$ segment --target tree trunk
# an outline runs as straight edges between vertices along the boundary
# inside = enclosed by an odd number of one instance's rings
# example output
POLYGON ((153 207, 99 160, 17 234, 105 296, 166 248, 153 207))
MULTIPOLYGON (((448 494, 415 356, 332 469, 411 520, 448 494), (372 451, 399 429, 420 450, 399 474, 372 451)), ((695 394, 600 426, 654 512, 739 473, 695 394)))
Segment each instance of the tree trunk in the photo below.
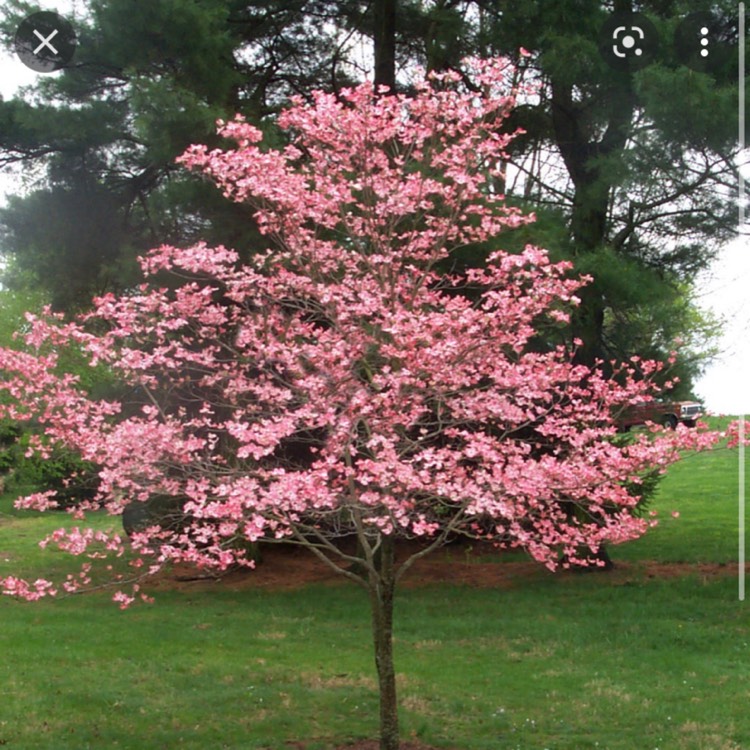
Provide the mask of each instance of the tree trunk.
MULTIPOLYGON (((601 137, 589 124, 589 111, 575 100, 573 82, 552 78, 551 116, 555 139, 574 187, 574 195, 570 227, 575 253, 580 256, 596 251, 608 243, 608 214, 612 197, 613 177, 599 165, 601 161, 623 152, 630 134, 635 108, 635 101, 631 77, 622 77, 616 80, 609 94, 606 129, 601 137)), ((594 283, 580 291, 581 304, 572 316, 571 333, 583 341, 575 356, 576 363, 592 366, 598 358, 607 359, 604 342, 605 301, 594 283)))
POLYGON ((396 24, 396 0, 375 0, 373 10, 374 65, 374 82, 375 86, 385 85, 389 87, 392 93, 395 89, 395 66, 396 24))
POLYGON ((382 542, 379 575, 371 574, 369 582, 372 612, 372 619, 375 659, 378 676, 380 708, 380 750, 399 750, 399 731, 395 671, 393 657, 393 609, 395 584, 394 573, 394 540, 384 535, 382 542))

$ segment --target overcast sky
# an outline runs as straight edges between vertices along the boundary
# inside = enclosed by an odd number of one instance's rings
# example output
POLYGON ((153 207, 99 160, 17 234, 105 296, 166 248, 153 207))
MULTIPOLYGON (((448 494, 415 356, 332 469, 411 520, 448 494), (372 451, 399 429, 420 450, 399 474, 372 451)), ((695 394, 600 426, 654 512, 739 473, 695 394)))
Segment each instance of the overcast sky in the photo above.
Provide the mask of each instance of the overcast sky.
MULTIPOLYGON (((750 238, 737 240, 724 248, 710 272, 701 277, 698 285, 701 305, 720 315, 725 321, 725 331, 720 343, 722 354, 696 385, 697 394, 704 399, 708 409, 716 413, 750 414, 750 238)), ((15 57, 0 51, 0 95, 10 99, 20 86, 32 84, 38 75, 27 68, 15 57)), ((0 174, 0 199, 18 190, 18 179, 0 174)), ((58 10, 63 14, 71 5, 70 0, 55 2, 43 0, 37 4, 41 9, 58 10)))
POLYGON ((701 295, 701 305, 723 316, 725 323, 724 334, 720 343, 723 353, 698 382, 696 388, 698 395, 705 399, 708 408, 718 412, 737 414, 750 414, 750 237, 737 240, 724 248, 711 270, 698 286, 706 291, 701 295))

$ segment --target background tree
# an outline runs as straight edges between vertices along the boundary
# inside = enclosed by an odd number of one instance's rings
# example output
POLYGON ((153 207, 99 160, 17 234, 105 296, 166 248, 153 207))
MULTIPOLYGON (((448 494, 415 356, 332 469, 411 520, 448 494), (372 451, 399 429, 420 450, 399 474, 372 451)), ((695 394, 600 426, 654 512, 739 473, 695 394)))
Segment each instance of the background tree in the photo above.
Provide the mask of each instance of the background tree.
MULTIPOLYGON (((159 243, 204 240, 229 243, 244 255, 253 246, 257 233, 245 210, 221 200, 208 186, 176 169, 174 160, 191 142, 215 142, 214 121, 241 113, 261 119, 273 113, 291 93, 309 92, 314 84, 336 88, 351 82, 341 61, 348 41, 335 24, 337 6, 324 2, 241 2, 169 0, 146 4, 128 0, 91 0, 75 20, 79 43, 73 63, 58 76, 42 78, 27 94, 0 104, 0 165, 19 165, 36 179, 30 192, 14 197, 0 215, 2 250, 11 261, 4 275, 6 285, 47 289, 57 310, 73 310, 95 293, 126 288, 137 275, 136 256, 159 243)), ((27 2, 5 2, 5 45, 11 48, 19 21, 35 9, 27 2)))
MULTIPOLYGON (((135 255, 158 243, 221 242, 247 256, 258 236, 244 208, 225 204, 202 183, 182 177, 172 161, 191 142, 214 142, 213 121, 242 112, 272 128, 273 114, 289 95, 321 87, 333 92, 371 72, 354 60, 360 42, 373 45, 379 82, 409 84, 409 67, 416 61, 435 71, 457 66, 470 53, 516 55, 520 45, 533 52, 524 64, 542 85, 538 98, 524 102, 513 118, 528 131, 512 145, 513 169, 502 186, 510 200, 539 216, 533 232, 541 236, 556 258, 572 259, 580 272, 595 275, 566 337, 584 340, 577 355, 582 362, 641 354, 664 358, 678 335, 693 354, 680 360, 678 392, 687 394, 707 355, 715 324, 701 315, 692 298, 695 278, 735 229, 732 183, 734 179, 736 72, 730 64, 703 72, 690 71, 677 59, 672 39, 678 23, 690 12, 709 9, 719 17, 723 41, 734 42, 736 6, 732 3, 567 0, 557 3, 489 3, 461 0, 432 2, 328 0, 261 3, 175 0, 146 4, 125 0, 93 0, 78 22, 81 44, 72 68, 39 83, 36 103, 27 97, 0 104, 0 143, 7 162, 42 165, 48 181, 35 194, 15 199, 1 217, 4 250, 12 259, 5 283, 46 285, 59 309, 73 308, 90 291, 124 288, 136 277, 135 255), (598 50, 599 29, 611 11, 647 13, 663 41, 655 63, 635 73, 610 69, 598 50)), ((14 0, 5 26, 9 40, 27 6, 14 0)), ((491 248, 468 250, 457 262, 480 265, 491 248)), ((520 249, 531 239, 522 231, 507 247, 520 249)))
MULTIPOLYGON (((678 337, 692 354, 681 359, 675 394, 689 395, 693 381, 714 351, 710 343, 719 326, 696 306, 693 286, 698 272, 706 269, 719 247, 733 237, 736 229, 736 70, 737 10, 735 3, 662 2, 568 0, 557 3, 475 2, 471 0, 441 0, 429 3, 401 1, 397 9, 397 56, 402 70, 415 59, 434 71, 456 66, 466 53, 517 55, 520 46, 532 51, 524 66, 542 85, 538 97, 521 103, 512 122, 528 131, 510 147, 514 168, 500 187, 511 201, 537 213, 533 242, 542 237, 556 257, 571 259, 581 273, 591 273, 596 279, 582 294, 582 302, 567 336, 584 340, 576 356, 583 362, 627 356, 636 352, 663 358, 678 337), (654 25, 662 44, 652 65, 638 71, 612 69, 600 52, 600 30, 613 11, 622 14, 643 13, 654 25), (711 12, 717 20, 711 29, 712 59, 720 62, 701 72, 685 67, 673 42, 680 23, 697 10, 711 12)), ((482 263, 481 249, 469 253, 463 263, 482 263)), ((513 245, 519 248, 531 238, 523 230, 513 245)))
MULTIPOLYGON (((381 750, 398 750, 399 734, 392 642, 394 587, 415 562, 457 534, 524 549, 543 565, 596 564, 587 551, 640 536, 649 524, 636 515, 638 482, 679 457, 679 448, 708 446, 715 436, 682 429, 616 440, 612 413, 658 389, 647 379, 637 379, 633 363, 623 366, 619 383, 594 368, 575 364, 565 346, 539 352, 528 346, 543 318, 563 324, 584 280, 567 279, 569 264, 552 264, 544 252, 529 245, 521 254, 492 252, 484 268, 451 275, 439 271, 441 262, 467 244, 482 243, 530 220, 484 186, 514 136, 499 133, 514 104, 515 70, 506 60, 468 64, 484 94, 460 87, 461 75, 446 73, 419 84, 413 96, 378 96, 368 83, 336 98, 319 92, 310 105, 299 99, 278 120, 292 139, 283 149, 265 149, 261 131, 238 118, 221 128, 238 146, 230 152, 192 146, 181 161, 210 175, 233 201, 251 205, 269 248, 241 265, 238 253, 201 244, 182 250, 163 245, 142 259, 148 282, 129 295, 100 297, 84 320, 67 324, 59 317, 37 318, 26 340, 37 354, 0 349, 1 387, 10 398, 0 413, 16 419, 37 418, 46 431, 35 447, 45 455, 59 442, 100 467, 100 503, 116 514, 127 500, 146 501, 155 492, 182 498, 193 522, 178 530, 156 527, 133 535, 137 569, 150 557, 156 569, 170 560, 221 568, 249 563, 241 542, 264 540, 302 545, 335 570, 364 587, 370 601, 380 700, 381 750), (123 415, 120 404, 87 396, 75 378, 55 372, 59 345, 72 342, 146 392, 150 401, 137 414, 123 415), (305 460, 293 466, 283 462, 287 441, 318 432, 305 460), (396 539, 419 539, 420 550, 400 557, 396 539), (173 387, 194 393, 193 403, 169 398, 173 387), (160 283, 165 272, 178 277, 177 286, 160 283), (474 296, 460 293, 467 283, 479 291, 474 296)), ((124 546, 119 536, 73 528, 58 530, 48 540, 75 554, 120 553, 124 546)), ((55 591, 52 582, 3 579, 4 593, 34 599, 55 591)), ((51 492, 20 499, 18 506, 46 509, 55 503, 51 492)), ((63 584, 67 591, 86 584, 88 564, 63 584)), ((140 593, 137 587, 114 596, 125 607, 140 593)), ((661 365, 641 361, 640 373, 655 374, 661 365)))
POLYGON ((694 357, 681 363, 682 393, 689 392, 691 382, 700 369, 700 353, 711 353, 705 342, 716 329, 712 321, 701 316, 692 300, 692 286, 699 271, 705 270, 719 247, 733 237, 736 226, 735 176, 736 128, 736 51, 725 54, 719 65, 701 73, 683 66, 672 41, 678 26, 691 11, 710 10, 721 20, 712 31, 713 54, 719 59, 719 47, 736 45, 736 8, 732 3, 633 2, 622 0, 614 3, 576 2, 524 4, 502 3, 496 12, 483 12, 482 25, 483 43, 496 53, 523 46, 534 52, 529 64, 543 86, 538 101, 520 110, 517 122, 529 131, 513 155, 519 178, 508 192, 535 205, 551 219, 564 220, 565 235, 559 247, 581 272, 594 274, 595 280, 585 291, 570 334, 585 341, 577 356, 585 363, 635 352, 661 357, 671 347, 670 338, 678 336, 691 343, 694 357), (635 72, 610 68, 599 49, 599 31, 611 11, 627 14, 638 10, 652 20, 662 41, 655 63, 635 72))

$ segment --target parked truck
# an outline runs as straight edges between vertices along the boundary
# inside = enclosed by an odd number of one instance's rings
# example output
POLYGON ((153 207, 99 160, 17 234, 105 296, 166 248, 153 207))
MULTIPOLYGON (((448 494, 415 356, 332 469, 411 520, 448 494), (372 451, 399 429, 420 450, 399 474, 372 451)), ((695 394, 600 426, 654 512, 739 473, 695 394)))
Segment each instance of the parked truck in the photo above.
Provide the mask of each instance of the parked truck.
POLYGON ((623 431, 628 431, 631 427, 651 422, 658 423, 674 430, 680 422, 688 427, 694 427, 697 421, 703 414, 703 407, 700 403, 693 401, 679 401, 651 400, 635 404, 624 410, 616 419, 618 428, 623 431))

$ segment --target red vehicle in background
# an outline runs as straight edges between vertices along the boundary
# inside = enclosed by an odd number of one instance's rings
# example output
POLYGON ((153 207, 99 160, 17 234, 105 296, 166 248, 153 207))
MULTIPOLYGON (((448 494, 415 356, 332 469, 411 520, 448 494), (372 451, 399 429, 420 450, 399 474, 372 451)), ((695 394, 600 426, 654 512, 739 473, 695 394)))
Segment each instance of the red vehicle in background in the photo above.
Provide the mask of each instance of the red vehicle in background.
POLYGON ((626 431, 632 427, 650 422, 656 423, 672 429, 676 428, 679 422, 689 427, 694 427, 697 421, 703 414, 703 407, 700 403, 693 401, 666 401, 652 400, 632 405, 625 410, 615 419, 619 430, 626 431))

